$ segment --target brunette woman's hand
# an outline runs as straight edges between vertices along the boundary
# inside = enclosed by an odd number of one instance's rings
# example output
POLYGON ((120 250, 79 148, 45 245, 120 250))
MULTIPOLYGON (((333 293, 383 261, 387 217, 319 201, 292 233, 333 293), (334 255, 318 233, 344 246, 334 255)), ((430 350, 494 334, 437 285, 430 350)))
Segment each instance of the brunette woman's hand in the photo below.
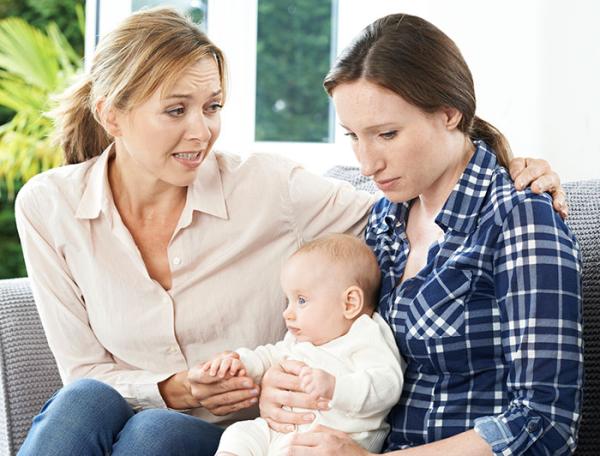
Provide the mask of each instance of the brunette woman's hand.
POLYGON ((318 424, 314 429, 309 432, 295 433, 291 439, 287 454, 290 456, 328 456, 333 455, 356 456, 371 456, 373 455, 353 441, 347 434, 318 424))
POLYGON ((261 417, 266 420, 271 428, 278 432, 287 433, 293 431, 297 425, 311 423, 315 418, 315 414, 306 412, 300 413, 293 412, 283 408, 296 407, 307 409, 328 409, 328 401, 317 401, 309 395, 303 392, 299 375, 302 368, 307 365, 298 361, 284 361, 280 365, 276 365, 267 370, 261 383, 262 389, 260 400, 260 407, 261 417))
POLYGON ((552 196, 554 209, 565 219, 568 215, 568 209, 566 201, 566 194, 561 184, 558 174, 552 170, 548 162, 542 159, 523 158, 518 157, 511 160, 509 166, 510 175, 514 182, 517 189, 522 190, 530 186, 533 192, 540 194, 546 192, 552 196))

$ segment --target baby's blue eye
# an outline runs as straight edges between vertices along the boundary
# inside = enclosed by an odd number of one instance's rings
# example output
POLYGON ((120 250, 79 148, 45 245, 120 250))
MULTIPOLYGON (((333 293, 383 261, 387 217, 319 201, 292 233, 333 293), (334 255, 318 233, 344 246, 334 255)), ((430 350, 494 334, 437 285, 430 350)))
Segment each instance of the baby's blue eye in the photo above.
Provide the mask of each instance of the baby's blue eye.
POLYGON ((302 305, 306 303, 305 298, 301 297, 298 297, 298 301, 297 301, 299 305, 302 305))

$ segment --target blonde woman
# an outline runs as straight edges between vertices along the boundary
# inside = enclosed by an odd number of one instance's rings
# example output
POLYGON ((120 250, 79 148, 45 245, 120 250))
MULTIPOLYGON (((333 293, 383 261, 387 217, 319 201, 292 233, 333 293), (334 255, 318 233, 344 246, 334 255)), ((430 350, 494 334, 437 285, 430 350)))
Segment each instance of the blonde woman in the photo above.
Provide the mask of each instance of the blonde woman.
MULTIPOLYGON (((225 101, 225 60, 221 51, 193 24, 169 8, 137 12, 100 40, 89 75, 66 92, 57 111, 58 133, 68 165, 37 176, 22 189, 17 200, 17 221, 31 284, 46 334, 66 386, 51 398, 38 415, 19 454, 26 455, 105 454, 168 455, 210 455, 215 451, 222 428, 215 425, 254 415, 259 390, 249 377, 221 379, 205 375, 195 366, 231 346, 256 346, 279 340, 285 329, 280 317, 286 299, 277 284, 281 262, 306 241, 330 232, 362 233, 375 198, 345 185, 324 180, 281 158, 257 154, 246 159, 211 151, 220 131, 219 113, 225 101)), ((541 186, 559 187, 557 176, 541 163, 522 172, 522 178, 547 172, 541 186)))

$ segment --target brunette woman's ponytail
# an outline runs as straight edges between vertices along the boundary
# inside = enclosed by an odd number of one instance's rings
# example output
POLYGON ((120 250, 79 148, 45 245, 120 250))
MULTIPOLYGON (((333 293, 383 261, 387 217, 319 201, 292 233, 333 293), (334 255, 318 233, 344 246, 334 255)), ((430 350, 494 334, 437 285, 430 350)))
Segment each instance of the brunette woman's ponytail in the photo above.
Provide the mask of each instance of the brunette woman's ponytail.
POLYGON ((500 165, 508 169, 510 161, 512 157, 512 153, 508 142, 504 135, 494 126, 475 115, 468 131, 469 136, 473 140, 482 140, 495 151, 498 162, 500 165))

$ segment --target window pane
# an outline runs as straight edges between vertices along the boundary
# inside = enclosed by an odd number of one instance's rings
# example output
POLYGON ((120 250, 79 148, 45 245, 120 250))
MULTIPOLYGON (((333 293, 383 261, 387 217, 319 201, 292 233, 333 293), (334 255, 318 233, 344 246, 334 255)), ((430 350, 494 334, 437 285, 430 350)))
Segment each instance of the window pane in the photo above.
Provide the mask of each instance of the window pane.
POLYGON ((330 132, 330 110, 328 98, 322 87, 322 81, 330 66, 332 50, 332 13, 335 0, 258 0, 257 49, 256 115, 255 136, 256 141, 283 141, 330 142, 333 132, 330 132))
POLYGON ((203 31, 206 31, 207 4, 208 0, 173 0, 169 1, 153 0, 132 0, 132 11, 136 11, 145 8, 149 8, 157 6, 171 6, 192 18, 195 23, 200 24, 203 31))

